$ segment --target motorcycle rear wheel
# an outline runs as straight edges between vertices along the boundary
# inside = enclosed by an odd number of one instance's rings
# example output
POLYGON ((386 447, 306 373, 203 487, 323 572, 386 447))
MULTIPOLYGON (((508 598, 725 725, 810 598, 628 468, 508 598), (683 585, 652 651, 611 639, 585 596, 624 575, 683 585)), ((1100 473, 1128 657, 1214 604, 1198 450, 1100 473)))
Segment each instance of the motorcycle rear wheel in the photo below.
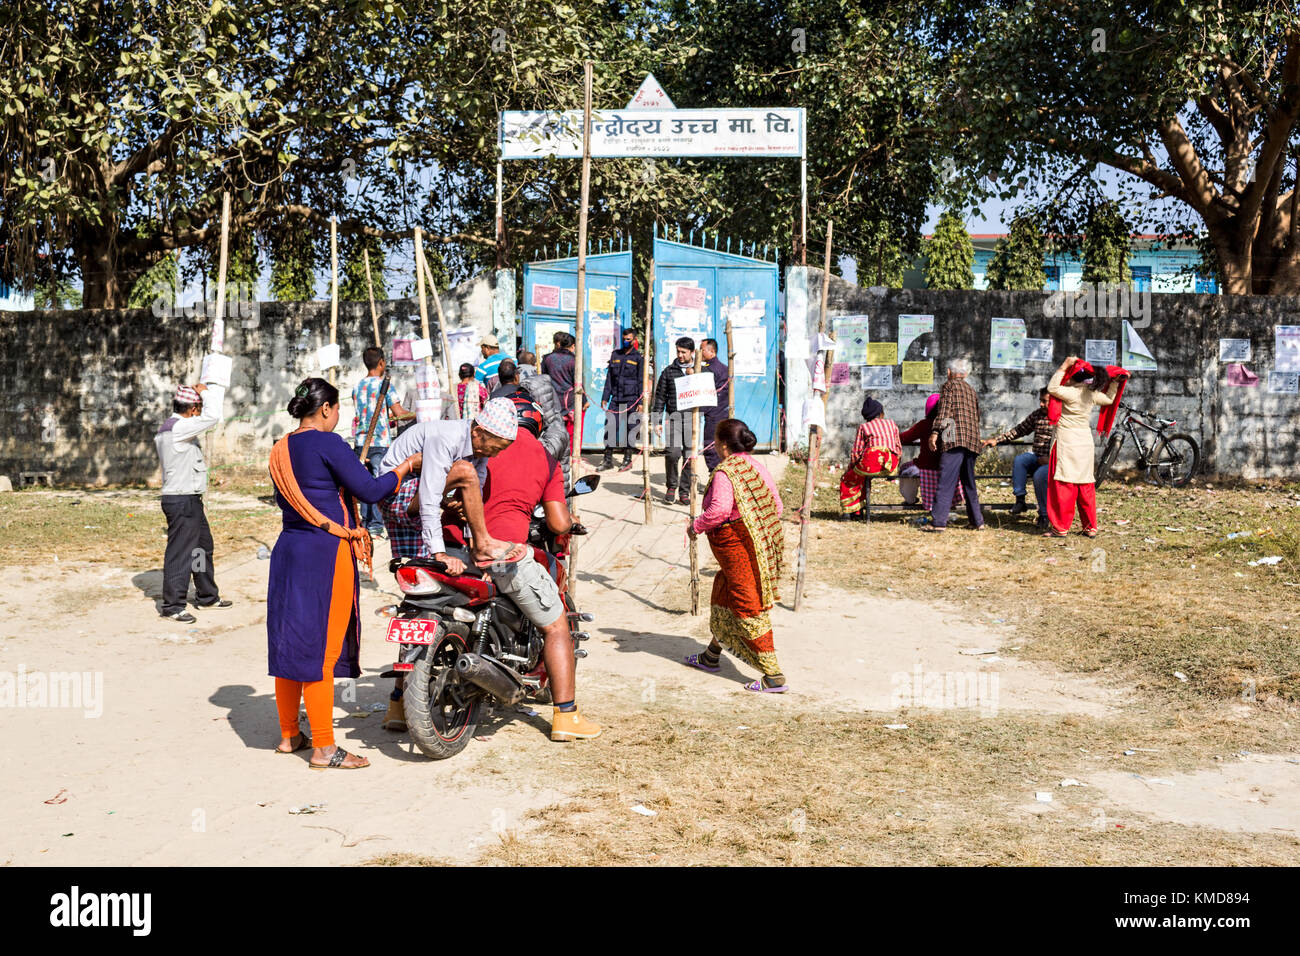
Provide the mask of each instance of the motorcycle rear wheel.
POLYGON ((448 631, 440 643, 418 660, 407 679, 403 699, 405 716, 410 737, 422 753, 433 759, 447 759, 462 751, 475 733, 483 701, 482 692, 477 688, 463 684, 456 678, 455 659, 469 649, 464 637, 448 631))

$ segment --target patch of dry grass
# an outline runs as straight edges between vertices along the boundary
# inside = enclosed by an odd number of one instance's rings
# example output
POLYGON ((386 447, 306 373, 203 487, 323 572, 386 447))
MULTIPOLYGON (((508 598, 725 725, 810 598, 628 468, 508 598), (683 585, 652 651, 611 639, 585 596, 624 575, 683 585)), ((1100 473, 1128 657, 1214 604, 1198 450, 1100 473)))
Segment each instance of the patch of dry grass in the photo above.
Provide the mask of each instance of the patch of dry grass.
MULTIPOLYGON (((1300 624, 1295 613, 1300 594, 1300 495, 1295 487, 1198 486, 1175 490, 1134 483, 1105 486, 1099 493, 1100 536, 1092 541, 1076 533, 1067 539, 1045 539, 1035 534, 1032 513, 1016 518, 1003 511, 986 511, 989 532, 970 534, 962 511, 943 535, 922 534, 915 524, 917 513, 876 513, 869 525, 839 521, 836 471, 819 471, 809 549, 809 576, 825 583, 926 601, 941 599, 973 613, 1014 623, 1023 641, 1020 656, 1045 660, 1068 670, 1104 675, 1179 699, 1250 697, 1300 702, 1300 624), (1250 566, 1249 561, 1274 554, 1282 558, 1276 566, 1250 566)), ((781 491, 793 515, 802 497, 804 466, 792 463, 785 474, 781 491)), ((1010 501, 1010 489, 981 481, 983 500, 1010 501)), ((876 501, 899 500, 892 485, 877 483, 876 501)))
POLYGON ((1150 714, 1103 722, 1071 717, 1005 715, 995 719, 929 712, 910 714, 906 731, 884 730, 893 715, 782 712, 747 697, 725 707, 684 695, 664 698, 650 710, 627 699, 624 711, 601 711, 608 731, 600 741, 514 760, 507 754, 494 755, 514 781, 538 777, 576 797, 532 813, 528 821, 538 828, 489 848, 479 862, 513 865, 1058 865, 1290 864, 1300 846, 1294 834, 1235 834, 1147 821, 1139 814, 1116 809, 1093 787, 1059 789, 1059 780, 1118 768, 1150 775, 1244 749, 1263 750, 1284 745, 1274 731, 1222 718, 1208 720, 1150 714), (1123 748, 1149 744, 1159 739, 1162 753, 1123 757, 1123 748), (1033 798, 1035 790, 1053 790, 1056 799, 1046 809, 1033 798), (637 804, 656 811, 650 818, 631 810, 637 804))
MULTIPOLYGON (((57 554, 60 560, 118 564, 143 562, 146 567, 160 566, 166 543, 166 522, 156 490, 95 490, 79 491, 22 491, 0 496, 0 565, 44 564, 57 554)), ((213 490, 204 498, 218 561, 225 555, 256 550, 260 542, 272 546, 282 524, 279 508, 253 497, 213 490)))

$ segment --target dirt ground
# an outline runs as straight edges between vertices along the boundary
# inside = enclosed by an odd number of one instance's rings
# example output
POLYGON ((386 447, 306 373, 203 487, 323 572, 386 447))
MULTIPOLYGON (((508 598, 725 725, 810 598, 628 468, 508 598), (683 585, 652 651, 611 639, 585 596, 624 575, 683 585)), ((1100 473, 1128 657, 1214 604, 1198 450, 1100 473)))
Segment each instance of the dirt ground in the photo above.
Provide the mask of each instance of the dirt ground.
MULTIPOLYGON (((997 585, 974 578, 991 596, 904 585, 920 566, 945 567, 936 543, 898 521, 867 531, 818 520, 805 608, 794 614, 792 575, 773 614, 778 650, 792 690, 784 696, 746 694, 739 683, 755 676, 731 659, 717 676, 687 670, 679 661, 707 641, 707 594, 714 566, 702 540, 702 615, 690 615, 685 508, 656 503, 654 524, 645 526, 634 475, 612 475, 581 505, 591 532, 580 553, 580 605, 597 615, 579 673, 579 701, 608 731, 595 742, 561 745, 548 741, 549 707, 499 715, 453 760, 433 763, 381 726, 391 654, 375 609, 396 597, 387 571, 361 593, 364 673, 351 700, 341 681, 335 695, 339 744, 370 757, 372 768, 350 773, 308 772, 304 754, 278 755, 273 680, 266 675, 264 604, 268 563, 256 551, 274 543, 279 517, 254 486, 211 495, 218 582, 234 608, 204 612, 188 627, 158 618, 163 520, 151 492, 22 492, 0 501, 0 672, 90 674, 77 706, 6 706, 6 744, 0 752, 0 863, 22 865, 494 862, 499 863, 1293 863, 1300 848, 1300 739, 1287 662, 1259 678, 1275 691, 1250 700, 1160 686, 1141 668, 1098 660, 1093 648, 1045 642, 1044 608, 1022 594, 1011 607, 997 585)), ((1264 603, 1292 598, 1284 575, 1255 585, 1264 603)), ((975 545, 955 526, 942 543, 955 561, 975 545)), ((1024 545, 1017 531, 998 527, 979 546, 1024 545)), ((1216 687, 1210 667, 1191 679, 1216 687)), ((377 542, 377 566, 388 557, 386 542, 377 542)), ((791 550, 799 529, 786 525, 791 550)))

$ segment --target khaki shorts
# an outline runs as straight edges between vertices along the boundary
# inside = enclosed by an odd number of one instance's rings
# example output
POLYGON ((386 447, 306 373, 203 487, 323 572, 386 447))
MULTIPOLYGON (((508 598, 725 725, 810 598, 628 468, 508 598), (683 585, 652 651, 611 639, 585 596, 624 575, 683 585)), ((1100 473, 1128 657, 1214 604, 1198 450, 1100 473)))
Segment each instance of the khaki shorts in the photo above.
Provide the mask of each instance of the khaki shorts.
POLYGON ((544 567, 530 555, 513 564, 505 566, 502 570, 492 570, 491 576, 499 591, 512 599, 526 617, 539 629, 547 627, 559 619, 564 609, 560 593, 553 579, 544 567))

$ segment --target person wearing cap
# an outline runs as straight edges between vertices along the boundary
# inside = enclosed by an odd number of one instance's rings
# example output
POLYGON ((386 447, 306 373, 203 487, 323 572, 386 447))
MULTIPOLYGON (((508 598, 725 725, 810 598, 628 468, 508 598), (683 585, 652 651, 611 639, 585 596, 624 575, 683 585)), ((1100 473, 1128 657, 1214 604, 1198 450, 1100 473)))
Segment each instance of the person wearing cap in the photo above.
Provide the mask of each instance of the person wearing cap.
POLYGON ((477 366, 475 372, 476 378, 485 385, 489 393, 495 390, 499 384, 498 368, 502 360, 506 357, 501 351, 498 339, 495 334, 490 333, 483 337, 480 343, 480 349, 483 359, 477 366))
MULTIPOLYGON (((522 394, 512 400, 520 429, 515 441, 487 464, 487 477, 483 492, 485 524, 489 532, 505 540, 526 542, 535 508, 541 507, 547 529, 556 536, 576 531, 567 503, 560 465, 536 437, 541 433, 542 415, 538 406, 522 394)), ((599 737, 602 728, 582 715, 577 708, 573 638, 560 589, 549 569, 530 553, 517 562, 494 565, 489 572, 499 592, 508 596, 540 633, 544 642, 543 655, 553 702, 551 739, 558 742, 599 737)), ((457 501, 443 512, 443 535, 446 540, 463 541, 464 510, 457 501)))
POLYGON ((719 464, 723 457, 716 448, 713 436, 717 425, 730 417, 730 390, 731 386, 728 366, 718 359, 718 341, 712 338, 706 338, 701 341, 700 350, 702 362, 701 371, 711 373, 714 379, 716 394, 716 405, 702 408, 703 438, 706 444, 702 450, 706 468, 710 473, 719 464))
POLYGON ((202 608, 223 608, 231 606, 231 601, 221 599, 214 576, 213 541, 202 502, 207 485, 208 470, 198 437, 222 420, 225 388, 219 385, 178 386, 173 399, 173 414, 160 425, 154 439, 162 467, 161 506, 167 520, 167 542, 164 561, 161 616, 183 623, 193 623, 197 619, 185 609, 191 576, 195 586, 195 606, 202 608))
POLYGON ((643 357, 637 346, 635 331, 626 327, 622 331, 622 347, 611 353, 600 406, 606 411, 604 458, 599 470, 613 469, 615 449, 623 449, 622 471, 631 470, 633 452, 639 436, 643 395, 643 357))
POLYGON ((441 526, 443 496, 460 490, 467 522, 473 535, 471 554, 476 563, 485 566, 493 562, 517 560, 527 550, 517 543, 500 541, 489 534, 485 524, 481 489, 487 475, 487 460, 501 452, 515 440, 518 428, 515 406, 509 399, 490 399, 472 420, 441 421, 418 423, 396 438, 380 465, 380 475, 394 470, 411 455, 422 452, 423 459, 416 499, 408 507, 418 512, 420 518, 421 556, 434 558, 446 564, 453 575, 463 573, 465 566, 463 561, 447 554, 441 526))

